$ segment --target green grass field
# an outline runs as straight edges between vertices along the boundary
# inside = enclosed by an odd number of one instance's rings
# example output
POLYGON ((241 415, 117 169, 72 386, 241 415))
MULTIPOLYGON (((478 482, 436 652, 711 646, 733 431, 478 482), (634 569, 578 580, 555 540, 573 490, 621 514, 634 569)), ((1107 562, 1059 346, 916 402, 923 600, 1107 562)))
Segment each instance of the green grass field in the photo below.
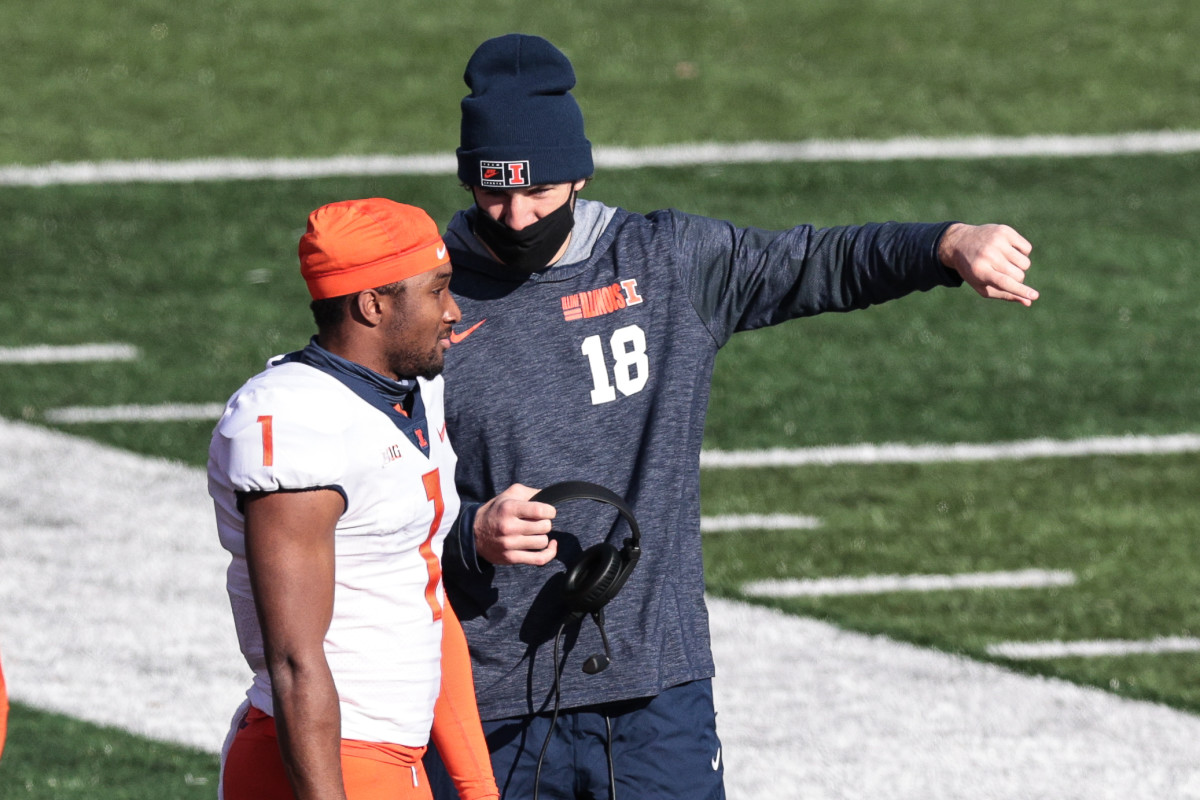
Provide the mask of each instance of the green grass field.
POLYGON ((1190 46, 1200 33, 1200 15, 1184 0, 1137 7, 1112 0, 1062 0, 985 5, 926 0, 913 2, 816 0, 809 2, 710 0, 671 0, 667 2, 466 0, 449 9, 409 0, 385 4, 363 0, 338 3, 228 0, 182 5, 160 0, 89 4, 49 0, 30 7, 0 33, 12 74, 23 77, 0 88, 0 163, 40 163, 55 160, 233 155, 264 157, 448 150, 456 143, 462 69, 478 41, 515 30, 547 36, 570 55, 580 76, 579 93, 594 143, 635 145, 712 139, 724 141, 963 134, 1082 133, 1200 127, 1200 75, 1190 46))
MULTIPOLYGON (((1189 44, 1200 38, 1200 14, 1185 0, 1139 7, 1110 0, 1014 3, 991 8, 942 0, 834 2, 465 2, 454 7, 413 3, 80 3, 52 0, 32 6, 0 32, 16 80, 0 87, 0 165, 83 160, 449 152, 456 145, 462 65, 479 40, 511 29, 546 34, 574 59, 590 137, 597 146, 813 138, 1101 133, 1200 128, 1200 69, 1189 44)), ((668 206, 761 226, 937 219, 1011 222, 1036 245, 1030 281, 1043 295, 1032 309, 982 301, 968 290, 935 292, 851 315, 829 315, 735 338, 719 359, 705 446, 726 449, 878 443, 979 442, 1195 431, 1200 414, 1200 291, 1192 277, 1200 255, 1198 155, 767 165, 606 171, 598 175, 587 196, 640 211, 668 206)), ((766 601, 789 611, 984 659, 988 643, 1016 639, 1144 638, 1200 635, 1200 581, 1192 565, 1200 508, 1194 489, 1200 456, 1172 455, 899 466, 849 466, 705 472, 704 513, 791 512, 821 517, 815 532, 729 532, 705 540, 711 592, 740 599, 743 582, 759 578, 984 571, 1033 567, 1075 570, 1079 584, 1056 589, 766 601)), ((468 198, 450 176, 0 188, 0 347, 126 341, 144 353, 133 363, 0 367, 0 416, 37 423, 60 406, 220 402, 273 353, 301 346, 312 331, 294 252, 307 212, 328 201, 379 194, 423 206, 443 225, 468 198)), ((160 798, 212 796, 216 759, 17 705, 0 773, 0 797, 160 798)), ((1193 655, 1015 662, 1011 666, 1200 712, 1200 675, 1193 655)), ((64 431, 202 466, 211 422, 63 426, 64 431)))
POLYGON ((110 727, 91 725, 63 715, 39 711, 15 703, 9 715, 9 734, 0 768, 0 798, 57 798, 63 800, 81 800, 100 797, 116 800, 137 800, 153 798, 213 798, 216 791, 217 757, 213 754, 147 740, 110 727))

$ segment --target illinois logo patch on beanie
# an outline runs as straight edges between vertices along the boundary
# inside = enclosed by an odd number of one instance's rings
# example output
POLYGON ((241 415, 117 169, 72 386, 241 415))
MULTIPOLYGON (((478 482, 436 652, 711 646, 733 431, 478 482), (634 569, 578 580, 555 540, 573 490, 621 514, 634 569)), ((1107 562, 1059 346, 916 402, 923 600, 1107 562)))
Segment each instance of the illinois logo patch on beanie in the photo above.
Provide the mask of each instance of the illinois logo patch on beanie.
POLYGON ((525 160, 518 161, 480 161, 480 186, 495 188, 510 188, 525 187, 529 185, 529 161, 525 160))

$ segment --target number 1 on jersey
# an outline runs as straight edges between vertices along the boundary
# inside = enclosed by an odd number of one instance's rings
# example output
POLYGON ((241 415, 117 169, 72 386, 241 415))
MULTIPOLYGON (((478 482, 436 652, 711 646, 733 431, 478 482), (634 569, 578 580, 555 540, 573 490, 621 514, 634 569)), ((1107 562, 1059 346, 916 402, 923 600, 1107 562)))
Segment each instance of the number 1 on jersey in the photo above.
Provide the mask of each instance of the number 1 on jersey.
POLYGON ((272 415, 264 415, 258 417, 257 421, 262 427, 263 466, 273 466, 273 446, 272 415))

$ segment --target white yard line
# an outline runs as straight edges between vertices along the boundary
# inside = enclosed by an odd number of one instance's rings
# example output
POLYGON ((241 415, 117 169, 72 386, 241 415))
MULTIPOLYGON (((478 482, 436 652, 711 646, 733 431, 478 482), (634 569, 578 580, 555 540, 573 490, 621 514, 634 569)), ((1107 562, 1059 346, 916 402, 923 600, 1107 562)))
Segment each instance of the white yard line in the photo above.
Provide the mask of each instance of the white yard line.
POLYGON ((864 595, 900 592, 924 592, 957 590, 1039 588, 1073 585, 1077 579, 1071 571, 1027 569, 1018 571, 927 575, 886 575, 805 579, 771 579, 749 582, 743 585, 742 590, 747 595, 759 597, 814 597, 848 595, 864 595))
POLYGON ((704 143, 642 148, 597 148, 597 166, 613 167, 682 166, 701 164, 837 161, 874 161, 940 159, 975 159, 1021 157, 1070 157, 1182 153, 1200 151, 1200 131, 1156 131, 1106 135, 1037 135, 1014 137, 980 136, 939 138, 901 137, 884 140, 814 140, 790 143, 768 142, 750 142, 735 144, 704 143))
MULTIPOLYGON (((943 138, 903 137, 884 140, 814 140, 798 142, 697 143, 636 148, 596 147, 593 160, 599 168, 631 168, 711 164, 938 159, 972 159, 1022 157, 1077 157, 1200 152, 1200 131, 1151 131, 1108 135, 1037 135, 1017 137, 982 136, 943 138)), ((138 182, 180 182, 267 179, 279 180, 360 175, 453 175, 457 167, 453 154, 429 155, 374 155, 295 159, 210 158, 173 161, 150 160, 52 163, 41 165, 12 165, 0 168, 0 185, 29 186, 138 182)))
POLYGON ((39 364, 126 361, 136 360, 140 355, 138 348, 133 345, 114 343, 63 346, 41 345, 18 347, 0 347, 0 364, 39 364))
POLYGON ((747 514, 743 515, 718 515, 701 517, 701 532, 708 533, 748 530, 804 530, 819 528, 822 522, 816 517, 801 515, 772 514, 747 514))
MULTIPOLYGON (((1062 682, 1020 676, 996 667, 739 603, 710 599, 719 719, 730 796, 767 800, 875 798, 879 800, 949 799, 1157 800, 1200 796, 1200 717, 1062 682)), ((140 457, 40 427, 0 420, 0 648, 10 693, 19 701, 147 735, 216 750, 250 677, 239 655, 223 587, 226 558, 219 546, 202 470, 140 457)))
MULTIPOLYGON (((850 464, 944 463, 949 462, 1013 460, 1054 457, 1078 457, 1108 455, 1157 455, 1200 451, 1200 435, 1186 433, 1157 436, 1134 435, 1066 440, 1041 439, 985 444, 960 443, 912 445, 900 444, 869 444, 788 449, 780 448, 740 451, 704 450, 699 458, 701 467, 707 469, 731 469, 850 464)), ((56 424, 72 424, 118 422, 153 422, 219 419, 225 407, 220 403, 170 403, 108 406, 73 406, 48 409, 43 414, 44 420, 56 424)), ((811 528, 821 525, 816 517, 788 515, 730 515, 706 518, 704 530, 811 528)))
POLYGON ((990 645, 986 649, 990 655, 1017 660, 1036 659, 1053 659, 1075 657, 1098 657, 1146 654, 1185 653, 1200 652, 1200 637, 1158 637, 1145 640, 1099 640, 1020 642, 1007 642, 990 645))
POLYGON ((1034 458, 1109 455, 1154 455, 1200 451, 1200 435, 1187 433, 1177 435, 1098 437, 1070 440, 1039 439, 989 444, 960 443, 915 445, 895 444, 870 444, 789 449, 778 448, 742 451, 705 450, 701 455, 701 466, 708 469, 853 464, 935 463, 972 461, 1021 460, 1034 458))
POLYGON ((76 406, 45 410, 44 417, 48 422, 62 424, 108 423, 117 422, 156 422, 202 420, 210 420, 215 421, 221 417, 225 404, 217 403, 187 404, 176 404, 142 405, 123 405, 99 407, 76 406))

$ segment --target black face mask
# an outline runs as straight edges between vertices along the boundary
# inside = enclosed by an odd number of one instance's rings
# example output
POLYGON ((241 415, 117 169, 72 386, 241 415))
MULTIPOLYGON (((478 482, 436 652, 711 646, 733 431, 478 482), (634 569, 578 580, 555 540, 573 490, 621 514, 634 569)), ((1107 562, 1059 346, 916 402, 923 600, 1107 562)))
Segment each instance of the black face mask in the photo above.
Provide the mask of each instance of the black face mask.
POLYGON ((518 231, 494 219, 480 207, 475 215, 474 234, 507 266, 526 274, 530 274, 547 266, 571 233, 574 223, 573 208, 574 192, 568 201, 549 215, 518 231))

